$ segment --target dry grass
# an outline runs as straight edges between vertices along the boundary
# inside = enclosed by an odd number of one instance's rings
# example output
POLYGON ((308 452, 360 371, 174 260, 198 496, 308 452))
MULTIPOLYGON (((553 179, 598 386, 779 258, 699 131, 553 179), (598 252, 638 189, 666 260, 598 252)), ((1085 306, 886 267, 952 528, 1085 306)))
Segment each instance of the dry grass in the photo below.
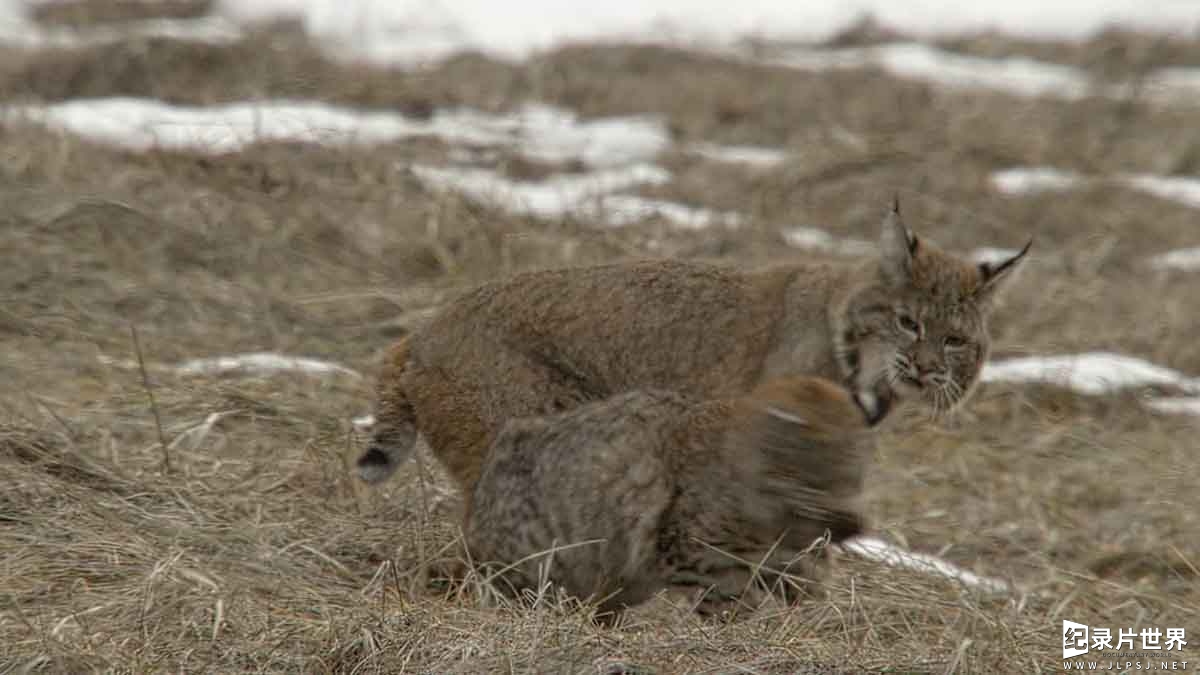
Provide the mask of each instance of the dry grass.
POLYGON ((74 27, 89 27, 106 24, 119 25, 124 22, 159 19, 180 19, 205 17, 213 8, 214 0, 56 0, 52 2, 31 3, 30 12, 32 19, 44 25, 74 27))
MULTIPOLYGON (((1004 198, 988 191, 986 172, 1011 165, 1048 163, 1087 171, 1192 171, 1199 146, 1193 111, 1095 99, 1069 103, 940 91, 866 71, 812 75, 655 48, 573 46, 516 66, 467 55, 426 73, 403 73, 337 65, 285 30, 226 48, 146 41, 92 49, 0 55, 0 96, 13 100, 137 94, 193 103, 295 95, 417 111, 455 103, 502 111, 533 98, 596 114, 655 112, 667 118, 678 139, 787 146, 796 155, 782 167, 755 173, 669 152, 676 181, 651 194, 748 214, 743 230, 679 233, 655 223, 604 232, 586 222, 521 219, 421 187, 403 166, 445 158, 447 147, 416 140, 355 151, 272 143, 222 157, 116 151, 31 126, 0 127, 0 382, 0 668, 0 672, 694 672, 1036 672, 1056 669, 1061 618, 1105 626, 1183 626, 1200 637, 1200 495, 1194 487, 1195 421, 1149 413, 1130 395, 1096 398, 1036 387, 985 386, 958 418, 886 438, 870 487, 870 514, 886 535, 1020 586, 1014 598, 986 598, 950 583, 847 558, 829 583, 829 598, 788 611, 769 607, 728 624, 702 622, 666 597, 636 611, 622 628, 598 629, 568 603, 548 602, 533 610, 481 603, 477 593, 448 597, 426 587, 421 570, 454 538, 456 497, 412 467, 381 491, 361 487, 348 469, 361 444, 349 420, 369 409, 368 380, 349 376, 179 376, 160 366, 193 357, 264 349, 335 360, 370 376, 377 353, 425 310, 467 284, 538 266, 582 264, 644 254, 652 237, 673 255, 714 257, 749 265, 789 256, 776 230, 790 224, 824 224, 840 235, 870 237, 885 199, 898 188, 918 229, 953 247, 1012 246, 1036 232, 1037 256, 994 323, 1001 355, 1109 347, 1200 375, 1200 324, 1190 275, 1147 273, 1139 257, 1196 242, 1195 213, 1118 187, 1050 197, 1004 198), (151 411, 129 327, 137 327, 156 410, 151 411), (173 465, 163 472, 157 414, 173 465)), ((525 175, 547 169, 500 157, 500 168, 525 175)))

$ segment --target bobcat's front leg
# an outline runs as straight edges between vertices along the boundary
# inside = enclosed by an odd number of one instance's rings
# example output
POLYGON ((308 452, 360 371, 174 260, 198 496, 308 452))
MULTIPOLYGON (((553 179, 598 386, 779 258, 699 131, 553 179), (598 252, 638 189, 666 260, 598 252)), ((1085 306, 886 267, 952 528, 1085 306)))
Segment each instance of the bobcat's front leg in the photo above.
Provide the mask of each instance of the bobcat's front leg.
POLYGON ((735 554, 699 544, 688 557, 668 579, 670 588, 687 593, 697 613, 703 616, 731 616, 739 611, 755 611, 771 596, 779 598, 790 605, 820 595, 820 581, 827 567, 827 554, 823 546, 809 551, 799 551, 780 548, 745 552, 735 554))

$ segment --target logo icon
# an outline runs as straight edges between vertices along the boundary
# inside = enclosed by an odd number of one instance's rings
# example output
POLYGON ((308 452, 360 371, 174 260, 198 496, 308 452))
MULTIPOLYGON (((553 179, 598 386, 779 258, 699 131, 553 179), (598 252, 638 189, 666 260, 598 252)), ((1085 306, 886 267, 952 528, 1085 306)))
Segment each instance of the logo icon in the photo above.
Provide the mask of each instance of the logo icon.
POLYGON ((1063 658, 1070 658, 1082 655, 1088 653, 1089 649, 1089 628, 1087 625, 1063 620, 1063 658))

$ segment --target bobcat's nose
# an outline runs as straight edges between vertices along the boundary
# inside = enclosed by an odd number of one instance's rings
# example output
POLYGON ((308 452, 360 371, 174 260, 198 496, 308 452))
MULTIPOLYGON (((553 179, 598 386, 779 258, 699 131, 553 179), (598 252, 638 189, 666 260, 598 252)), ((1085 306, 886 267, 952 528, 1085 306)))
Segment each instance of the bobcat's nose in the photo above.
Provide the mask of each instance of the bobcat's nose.
POLYGON ((924 386, 930 385, 941 371, 940 365, 934 359, 925 359, 917 358, 914 363, 914 368, 916 375, 916 379, 924 386))

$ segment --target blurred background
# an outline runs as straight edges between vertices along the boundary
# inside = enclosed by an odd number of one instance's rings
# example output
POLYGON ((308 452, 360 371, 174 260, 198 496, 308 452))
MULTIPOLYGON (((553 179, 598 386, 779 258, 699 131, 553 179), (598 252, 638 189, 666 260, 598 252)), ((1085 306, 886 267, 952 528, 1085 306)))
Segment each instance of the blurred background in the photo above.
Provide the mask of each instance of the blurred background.
POLYGON ((1108 628, 1184 626, 1200 640, 1200 504, 1194 458, 1200 398, 1200 5, 1190 0, 1008 2, 682 2, 139 0, 8 2, 0 3, 0 477, 0 672, 495 672, 1034 672, 1060 669, 1061 618, 1108 628), (1013 585, 999 597, 939 576, 848 558, 822 601, 713 628, 664 599, 612 632, 594 628, 566 604, 527 612, 427 590, 420 570, 455 537, 457 496, 428 463, 370 491, 350 471, 371 421, 371 383, 380 353, 463 288, 520 271, 654 256, 713 260, 749 267, 785 260, 845 260, 873 253, 880 220, 894 193, 916 232, 979 262, 1004 257, 1035 236, 1032 257, 993 319, 994 352, 977 394, 955 417, 916 423, 883 440, 868 496, 879 537, 1013 585))

